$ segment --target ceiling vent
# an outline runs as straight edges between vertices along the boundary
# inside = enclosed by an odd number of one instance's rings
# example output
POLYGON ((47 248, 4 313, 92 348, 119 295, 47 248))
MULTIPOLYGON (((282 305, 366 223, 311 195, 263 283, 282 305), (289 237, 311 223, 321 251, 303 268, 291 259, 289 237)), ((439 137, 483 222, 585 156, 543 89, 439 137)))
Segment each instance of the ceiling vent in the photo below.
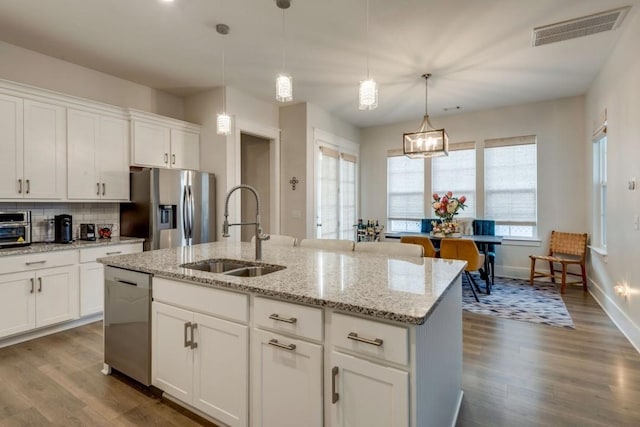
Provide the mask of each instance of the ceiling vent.
POLYGON ((539 27, 533 29, 533 35, 532 46, 539 46, 594 34, 615 29, 619 27, 629 10, 630 6, 619 8, 587 16, 539 27))

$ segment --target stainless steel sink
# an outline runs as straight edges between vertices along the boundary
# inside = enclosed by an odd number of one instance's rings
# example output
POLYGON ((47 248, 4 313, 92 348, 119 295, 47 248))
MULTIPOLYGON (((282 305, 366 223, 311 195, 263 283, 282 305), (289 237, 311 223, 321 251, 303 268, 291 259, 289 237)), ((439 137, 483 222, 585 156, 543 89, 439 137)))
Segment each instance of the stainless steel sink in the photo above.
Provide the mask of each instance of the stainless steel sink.
POLYGON ((210 259, 197 262, 181 264, 180 267, 190 269, 215 273, 219 273, 241 277, 255 277, 275 272, 287 268, 283 266, 258 263, 249 261, 228 259, 210 259))

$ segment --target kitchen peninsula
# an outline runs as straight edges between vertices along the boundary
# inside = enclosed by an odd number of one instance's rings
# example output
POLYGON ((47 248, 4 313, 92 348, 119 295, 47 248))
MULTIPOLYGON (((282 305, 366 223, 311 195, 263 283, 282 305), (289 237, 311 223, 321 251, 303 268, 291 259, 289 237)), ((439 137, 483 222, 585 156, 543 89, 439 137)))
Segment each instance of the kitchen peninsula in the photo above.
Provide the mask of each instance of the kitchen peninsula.
POLYGON ((162 390, 169 399, 176 400, 195 412, 232 426, 260 425, 351 426, 441 426, 454 425, 461 400, 462 353, 461 278, 465 262, 426 258, 391 258, 381 255, 268 246, 260 263, 253 262, 254 247, 247 243, 222 242, 111 257, 100 261, 109 266, 152 274, 152 384, 162 390), (181 266, 212 259, 285 267, 254 278, 197 270, 181 266))

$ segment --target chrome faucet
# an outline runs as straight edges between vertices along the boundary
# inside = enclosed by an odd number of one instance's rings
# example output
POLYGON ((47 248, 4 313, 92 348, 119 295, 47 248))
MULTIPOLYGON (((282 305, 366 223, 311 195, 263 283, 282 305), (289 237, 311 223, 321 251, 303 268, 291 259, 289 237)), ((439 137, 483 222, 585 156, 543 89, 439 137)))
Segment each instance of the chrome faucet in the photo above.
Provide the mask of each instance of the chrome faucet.
POLYGON ((227 194, 225 200, 225 206, 223 228, 223 237, 229 237, 229 227, 232 226, 255 225, 255 249, 256 253, 255 257, 257 261, 262 259, 262 241, 270 238, 268 234, 263 234, 260 222, 260 198, 255 188, 245 184, 241 184, 232 188, 227 194), (228 219, 229 214, 228 209, 229 200, 232 193, 240 189, 246 189, 253 193, 256 199, 256 218, 255 222, 250 222, 229 224, 228 219))

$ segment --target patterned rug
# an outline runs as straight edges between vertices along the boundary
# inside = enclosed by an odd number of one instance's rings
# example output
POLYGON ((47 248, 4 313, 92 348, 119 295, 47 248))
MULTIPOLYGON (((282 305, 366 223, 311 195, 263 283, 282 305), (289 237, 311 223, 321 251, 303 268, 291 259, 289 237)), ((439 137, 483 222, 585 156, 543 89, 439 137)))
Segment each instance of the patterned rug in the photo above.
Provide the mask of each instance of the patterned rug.
POLYGON ((496 277, 490 296, 484 293, 484 281, 476 274, 472 274, 482 292, 478 293, 479 303, 475 301, 472 291, 468 285, 466 277, 463 273, 463 309, 475 313, 509 319, 549 325, 571 329, 575 329, 571 316, 568 312, 559 292, 555 285, 549 283, 535 282, 532 287, 528 281, 500 277, 496 277))

